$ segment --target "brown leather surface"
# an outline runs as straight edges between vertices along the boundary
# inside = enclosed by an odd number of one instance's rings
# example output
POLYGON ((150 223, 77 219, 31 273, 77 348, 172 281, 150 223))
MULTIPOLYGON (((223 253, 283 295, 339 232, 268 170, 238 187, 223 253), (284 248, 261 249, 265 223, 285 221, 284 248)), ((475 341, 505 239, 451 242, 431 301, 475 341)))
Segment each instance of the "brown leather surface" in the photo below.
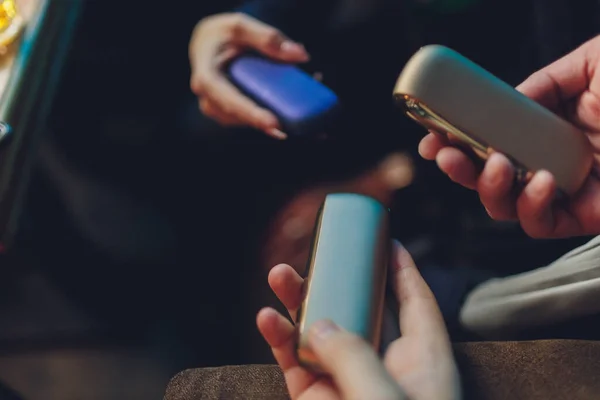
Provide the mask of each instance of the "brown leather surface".
MULTIPOLYGON (((489 400, 517 400, 558 399, 583 400, 600 398, 600 381, 597 377, 600 370, 600 342, 557 340, 516 342, 484 342, 459 344, 455 345, 456 356, 462 376, 466 399, 489 400)), ((233 399, 288 399, 282 374, 278 367, 266 365, 250 365, 215 368, 192 369, 181 372, 172 379, 165 394, 164 400, 233 399)))

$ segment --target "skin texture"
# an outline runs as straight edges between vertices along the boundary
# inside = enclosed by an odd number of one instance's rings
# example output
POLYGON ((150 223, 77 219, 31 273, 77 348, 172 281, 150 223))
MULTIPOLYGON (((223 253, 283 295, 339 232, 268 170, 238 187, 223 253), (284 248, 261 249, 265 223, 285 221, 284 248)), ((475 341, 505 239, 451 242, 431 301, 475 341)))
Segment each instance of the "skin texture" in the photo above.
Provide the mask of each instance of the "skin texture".
POLYGON ((467 156, 433 133, 428 134, 420 143, 419 152, 426 159, 436 161, 440 169, 454 181, 466 187, 477 191, 483 204, 492 218, 503 221, 518 220, 526 233, 534 238, 556 238, 600 234, 600 182, 598 175, 600 164, 600 74, 597 69, 600 58, 600 37, 596 37, 562 58, 532 75, 517 87, 519 91, 551 110, 580 128, 589 139, 593 149, 595 162, 592 171, 581 190, 566 202, 554 203, 555 181, 548 171, 538 171, 517 197, 512 189, 514 171, 508 159, 500 153, 492 154, 482 170, 478 170, 467 156))
POLYGON ((223 65, 245 50, 254 50, 274 60, 290 63, 301 63, 309 60, 309 56, 303 46, 291 40, 278 30, 251 17, 240 13, 226 13, 210 16, 200 21, 194 30, 189 47, 189 55, 192 72, 190 84, 192 91, 198 96, 200 110, 207 116, 226 126, 249 126, 263 131, 276 139, 285 139, 286 135, 279 130, 279 124, 275 116, 269 111, 259 106, 239 92, 227 79, 222 72, 223 65))
MULTIPOLYGON (((261 333, 270 346, 277 362, 284 373, 287 386, 292 399, 399 399, 426 400, 456 400, 462 398, 457 370, 453 357, 447 332, 435 298, 418 271, 410 255, 398 243, 394 243, 394 252, 390 269, 390 274, 399 304, 399 326, 402 336, 390 343, 382 361, 372 348, 362 339, 342 330, 329 321, 321 321, 313 325, 309 333, 310 345, 329 376, 318 376, 298 365, 295 354, 295 328, 289 320, 270 307, 262 310, 257 314, 257 324, 261 333)), ((292 319, 296 319, 296 312, 302 301, 301 291, 303 280, 291 266, 282 264, 273 268, 269 275, 269 284, 279 299, 287 309, 292 319)))

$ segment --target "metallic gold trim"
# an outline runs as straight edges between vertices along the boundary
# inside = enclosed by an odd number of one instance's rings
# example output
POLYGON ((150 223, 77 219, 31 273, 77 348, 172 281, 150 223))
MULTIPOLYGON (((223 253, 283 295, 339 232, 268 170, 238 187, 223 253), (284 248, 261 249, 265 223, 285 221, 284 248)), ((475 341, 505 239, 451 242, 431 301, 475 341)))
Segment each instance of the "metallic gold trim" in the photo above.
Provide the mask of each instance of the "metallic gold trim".
POLYGON ((450 141, 457 141, 461 144, 466 145, 474 151, 476 155, 485 160, 492 151, 489 146, 460 129, 450 123, 419 100, 408 95, 396 95, 397 99, 401 100, 408 116, 426 128, 436 132, 436 133, 447 136, 450 141))
MULTIPOLYGON (((495 150, 491 147, 464 131, 456 127, 419 100, 409 95, 401 94, 394 94, 396 100, 404 106, 407 115, 421 125, 430 130, 438 134, 443 135, 452 142, 460 146, 465 146, 474 152, 476 156, 485 161, 495 150)), ((533 174, 530 170, 517 162, 511 158, 515 171, 515 181, 521 185, 526 184, 532 178, 533 174)))
POLYGON ((300 346, 300 335, 305 329, 305 316, 304 309, 310 298, 310 284, 314 269, 314 265, 316 257, 316 252, 318 248, 325 203, 323 203, 318 211, 318 214, 314 229, 314 235, 309 254, 308 264, 306 268, 302 290, 303 300, 297 313, 296 334, 296 346, 298 361, 301 365, 310 369, 316 372, 320 372, 317 358, 311 350, 300 346))

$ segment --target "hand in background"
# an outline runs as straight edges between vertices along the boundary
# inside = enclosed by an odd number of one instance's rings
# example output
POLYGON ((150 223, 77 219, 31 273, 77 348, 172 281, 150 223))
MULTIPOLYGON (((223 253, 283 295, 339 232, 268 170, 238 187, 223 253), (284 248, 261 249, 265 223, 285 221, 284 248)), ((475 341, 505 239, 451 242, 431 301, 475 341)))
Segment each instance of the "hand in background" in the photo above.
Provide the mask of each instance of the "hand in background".
POLYGON ((279 129, 277 118, 269 111, 257 105, 238 91, 221 72, 224 64, 245 50, 255 50, 274 60, 291 63, 305 62, 310 58, 302 45, 292 41, 276 29, 246 15, 239 13, 225 13, 208 17, 199 22, 193 33, 189 48, 189 55, 192 69, 191 84, 192 91, 199 97, 199 105, 202 112, 207 116, 226 126, 251 126, 279 139, 284 139, 285 135, 279 129))

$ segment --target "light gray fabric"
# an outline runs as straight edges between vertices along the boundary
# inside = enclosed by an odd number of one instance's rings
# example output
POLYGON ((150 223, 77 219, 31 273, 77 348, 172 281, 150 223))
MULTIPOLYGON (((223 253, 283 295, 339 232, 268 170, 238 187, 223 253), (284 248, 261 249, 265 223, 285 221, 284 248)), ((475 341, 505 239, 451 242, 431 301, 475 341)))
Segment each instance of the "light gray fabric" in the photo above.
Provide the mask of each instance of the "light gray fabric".
POLYGON ((584 245, 568 253, 549 265, 532 271, 504 278, 490 280, 476 287, 469 295, 461 310, 460 317, 462 325, 467 329, 489 339, 501 339, 508 338, 514 333, 525 328, 540 327, 564 321, 574 317, 600 313, 600 237, 596 237, 584 245))

